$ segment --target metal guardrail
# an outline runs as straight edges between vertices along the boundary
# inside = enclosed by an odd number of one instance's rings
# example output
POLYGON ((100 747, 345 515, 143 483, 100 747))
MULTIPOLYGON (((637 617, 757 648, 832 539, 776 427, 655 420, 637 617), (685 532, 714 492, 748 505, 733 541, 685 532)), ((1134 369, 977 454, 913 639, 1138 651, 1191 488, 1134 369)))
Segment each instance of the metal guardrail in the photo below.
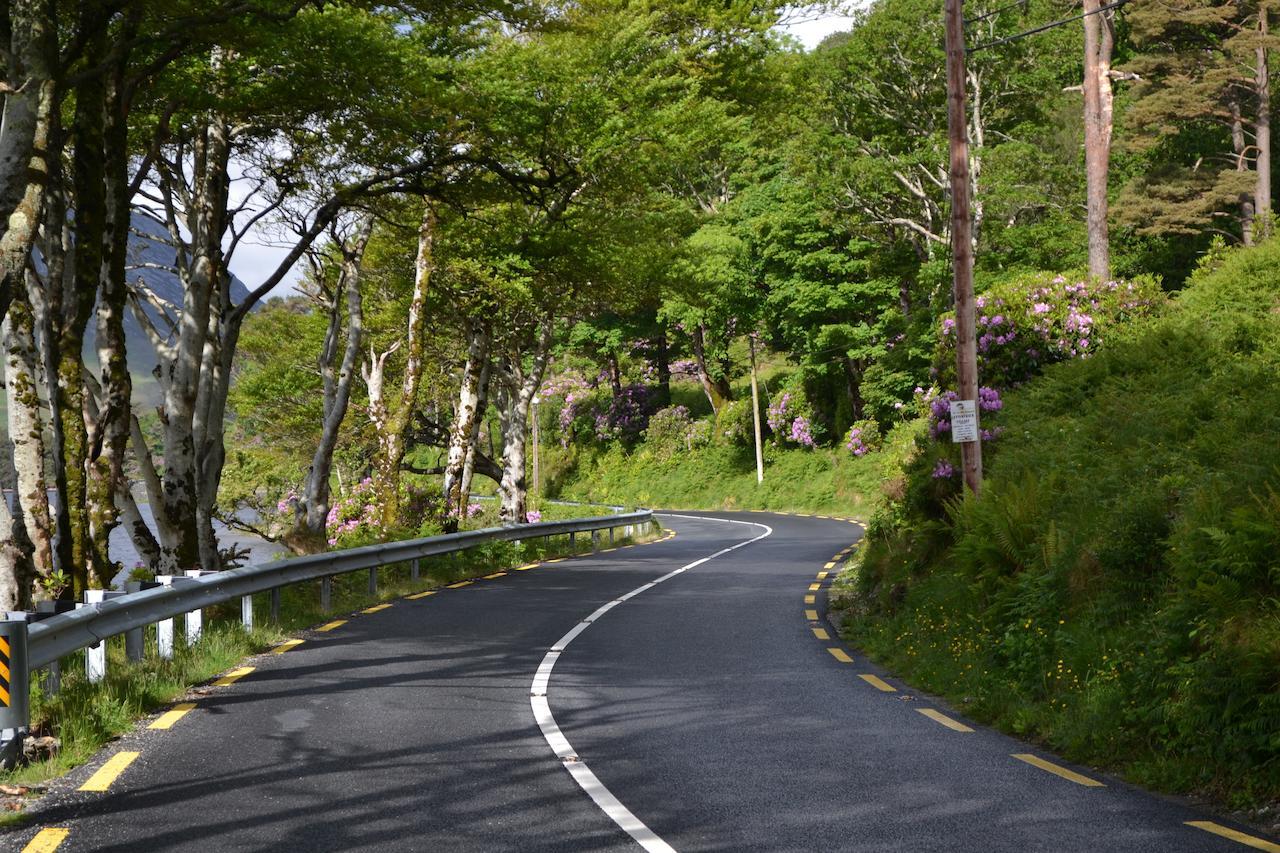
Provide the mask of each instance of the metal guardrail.
MULTIPOLYGON (((623 514, 616 509, 611 515, 476 530, 273 561, 220 572, 190 572, 195 576, 169 578, 166 586, 132 592, 92 590, 75 610, 33 621, 39 614, 20 613, 0 614, 0 767, 10 768, 17 763, 28 724, 28 686, 34 670, 48 668, 45 691, 56 690, 60 679, 59 659, 84 648, 87 675, 92 682, 104 677, 106 662, 104 639, 125 634, 127 655, 134 660, 142 658, 142 628, 157 624, 157 643, 161 656, 172 656, 174 617, 185 614, 188 645, 199 639, 203 608, 241 599, 244 626, 252 626, 252 595, 320 578, 322 607, 328 609, 329 577, 364 569, 370 572, 370 592, 376 592, 377 568, 410 561, 412 578, 418 578, 418 559, 457 552, 485 543, 567 535, 592 532, 593 552, 598 546, 598 531, 616 529, 651 523, 654 515, 648 509, 623 514)), ((278 594, 272 593, 273 615, 278 605, 278 594)))
POLYGON ((529 539, 615 528, 652 522, 652 511, 643 510, 630 513, 475 530, 286 559, 208 574, 197 578, 180 578, 171 586, 126 594, 29 624, 27 645, 28 669, 35 670, 71 653, 127 631, 235 599, 297 583, 431 556, 461 551, 487 542, 529 539))

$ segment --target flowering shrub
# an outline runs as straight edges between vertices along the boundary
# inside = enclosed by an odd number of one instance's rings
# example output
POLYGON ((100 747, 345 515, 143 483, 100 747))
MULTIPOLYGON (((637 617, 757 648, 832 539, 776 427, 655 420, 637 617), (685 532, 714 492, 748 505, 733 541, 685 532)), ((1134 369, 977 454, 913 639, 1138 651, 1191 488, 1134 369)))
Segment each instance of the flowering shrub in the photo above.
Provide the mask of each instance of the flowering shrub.
POLYGON ((539 523, 542 519, 542 515, 540 511, 536 510, 527 510, 525 514, 527 523, 539 523))
MULTIPOLYGON (((1116 326, 1131 319, 1151 314, 1164 299, 1155 281, 1146 277, 1125 281, 1094 282, 1073 280, 1061 275, 1039 274, 997 285, 976 298, 976 338, 980 377, 995 387, 1011 388, 1023 383, 1051 363, 1090 356, 1116 326)), ((946 376, 952 373, 957 332, 953 315, 942 319, 938 374, 946 376)))
POLYGON ((717 425, 723 438, 730 444, 746 447, 752 446, 754 439, 754 425, 750 402, 741 400, 735 400, 726 404, 721 410, 717 419, 717 425))
POLYGON ((618 440, 630 444, 638 440, 647 427, 655 396, 649 387, 638 383, 622 387, 620 393, 613 396, 605 408, 597 410, 595 414, 595 437, 600 441, 618 440))
POLYGON ((856 422, 850 429, 845 438, 845 446, 856 456, 862 456, 879 448, 881 441, 881 435, 877 422, 869 419, 856 422))
POLYGON ((802 391, 794 390, 787 390, 771 403, 766 413, 766 419, 776 445, 786 441, 803 447, 812 448, 816 445, 811 411, 802 391))
POLYGON ((692 449, 691 433, 693 426, 689 411, 685 406, 677 405, 658 410, 649 420, 645 434, 645 441, 654 452, 669 454, 692 449))
POLYGON ((354 486, 349 493, 334 500, 326 519, 327 542, 333 548, 345 540, 356 539, 364 540, 380 538, 386 535, 381 516, 381 509, 375 502, 375 492, 371 478, 366 477, 354 486))

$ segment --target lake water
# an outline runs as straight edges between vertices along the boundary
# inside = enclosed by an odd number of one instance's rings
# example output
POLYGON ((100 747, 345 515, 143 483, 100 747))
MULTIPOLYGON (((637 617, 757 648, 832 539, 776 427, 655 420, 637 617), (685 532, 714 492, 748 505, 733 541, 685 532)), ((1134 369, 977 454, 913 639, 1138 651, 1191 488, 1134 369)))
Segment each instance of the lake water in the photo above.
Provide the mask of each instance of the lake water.
MULTIPOLYGON (((230 529, 220 522, 215 521, 214 526, 221 548, 225 548, 234 544, 237 548, 248 548, 249 554, 245 564, 265 562, 288 553, 288 548, 278 543, 270 542, 253 535, 230 529)), ((125 568, 115 579, 117 586, 141 560, 127 531, 121 526, 112 531, 109 541, 109 552, 111 559, 120 563, 125 568)), ((155 531, 154 516, 148 503, 139 503, 138 508, 145 521, 155 531)), ((13 507, 13 492, 5 489, 5 496, 13 507)), ((50 490, 50 504, 57 504, 57 493, 50 490)), ((256 518, 246 517, 247 522, 252 523, 256 518)))

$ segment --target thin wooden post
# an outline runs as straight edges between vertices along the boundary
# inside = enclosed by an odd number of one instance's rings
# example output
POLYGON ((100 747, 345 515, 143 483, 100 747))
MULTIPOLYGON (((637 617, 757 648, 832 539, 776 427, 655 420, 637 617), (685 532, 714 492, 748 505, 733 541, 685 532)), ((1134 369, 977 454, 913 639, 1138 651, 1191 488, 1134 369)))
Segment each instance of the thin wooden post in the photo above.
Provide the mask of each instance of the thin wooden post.
MULTIPOLYGON (((945 24, 946 46, 948 124, 950 151, 950 176, 952 211, 951 222, 957 342, 956 360, 959 400, 972 401, 976 411, 978 403, 978 378, 976 356, 976 325, 973 283, 973 257, 967 110, 965 86, 966 80, 962 0, 945 0, 945 24)), ((976 495, 980 492, 982 477, 982 452, 980 439, 960 444, 965 485, 976 495)))
POLYGON ((750 375, 752 399, 755 453, 758 485, 763 483, 763 476, 762 435, 757 377, 756 350, 755 346, 756 340, 755 332, 748 334, 750 354, 750 375))

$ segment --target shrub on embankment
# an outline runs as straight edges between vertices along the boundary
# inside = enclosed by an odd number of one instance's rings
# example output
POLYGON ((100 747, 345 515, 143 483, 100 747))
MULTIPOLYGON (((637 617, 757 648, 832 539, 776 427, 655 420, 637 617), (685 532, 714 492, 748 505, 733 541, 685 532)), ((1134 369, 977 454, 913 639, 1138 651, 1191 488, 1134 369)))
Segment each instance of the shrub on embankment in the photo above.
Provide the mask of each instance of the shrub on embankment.
POLYGON ((1160 317, 1132 323, 1091 359, 1059 364, 1008 396, 993 422, 1003 434, 988 450, 986 482, 980 499, 962 497, 957 477, 938 477, 927 438, 899 484, 901 497, 875 517, 864 548, 832 599, 843 610, 848 637, 922 688, 945 694, 972 715, 1042 741, 1076 761, 1122 769, 1136 781, 1169 790, 1206 792, 1230 806, 1249 806, 1280 798, 1280 240, 1231 254, 1215 270, 1201 272, 1160 317))

